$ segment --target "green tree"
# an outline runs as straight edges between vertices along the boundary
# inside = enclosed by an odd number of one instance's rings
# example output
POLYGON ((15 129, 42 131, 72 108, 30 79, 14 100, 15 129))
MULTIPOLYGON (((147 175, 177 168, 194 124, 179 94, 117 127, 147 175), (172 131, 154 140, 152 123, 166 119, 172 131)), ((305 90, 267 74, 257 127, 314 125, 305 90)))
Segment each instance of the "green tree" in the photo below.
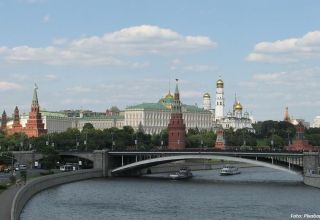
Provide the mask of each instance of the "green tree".
POLYGON ((42 161, 42 165, 44 169, 50 170, 56 168, 57 162, 58 162, 60 158, 58 153, 51 147, 45 147, 41 149, 42 151, 41 153, 44 155, 42 161))
POLYGON ((90 123, 85 123, 83 127, 82 132, 86 132, 86 131, 95 129, 93 125, 90 123))

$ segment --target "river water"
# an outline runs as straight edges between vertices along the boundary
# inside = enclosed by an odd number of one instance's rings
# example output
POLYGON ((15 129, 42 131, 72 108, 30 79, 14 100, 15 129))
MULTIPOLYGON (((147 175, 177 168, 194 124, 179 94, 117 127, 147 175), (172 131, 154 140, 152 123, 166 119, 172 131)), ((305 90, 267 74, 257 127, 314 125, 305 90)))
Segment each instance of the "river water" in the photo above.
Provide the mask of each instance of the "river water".
POLYGON ((240 175, 220 177, 217 170, 201 171, 193 172, 194 178, 189 180, 179 181, 174 181, 167 178, 167 174, 163 175, 152 175, 148 177, 136 178, 116 178, 87 180, 63 185, 49 189, 38 194, 28 202, 21 215, 21 220, 101 220, 105 219, 123 220, 127 219, 140 220, 146 219, 185 220, 190 219, 194 220, 215 219, 221 220, 236 219, 246 220, 253 219, 290 219, 293 214, 320 214, 320 190, 303 185, 301 177, 265 168, 255 167, 242 169, 240 175))

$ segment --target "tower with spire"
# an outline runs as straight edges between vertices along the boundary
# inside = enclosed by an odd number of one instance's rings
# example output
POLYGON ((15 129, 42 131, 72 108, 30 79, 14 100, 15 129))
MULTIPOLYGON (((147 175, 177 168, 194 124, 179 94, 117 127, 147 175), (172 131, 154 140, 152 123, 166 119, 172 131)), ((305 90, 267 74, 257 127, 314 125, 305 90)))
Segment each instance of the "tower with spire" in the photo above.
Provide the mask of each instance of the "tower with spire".
POLYGON ((171 116, 170 121, 168 125, 168 136, 169 134, 168 141, 168 149, 175 150, 184 149, 186 144, 186 126, 183 119, 183 115, 182 113, 180 97, 178 85, 178 79, 176 79, 176 87, 174 95, 174 101, 172 105, 171 111, 171 116))
POLYGON ((13 119, 13 121, 12 128, 8 129, 8 134, 11 135, 15 133, 21 133, 23 132, 23 128, 20 122, 20 115, 18 106, 16 106, 14 110, 13 119))
POLYGON ((289 122, 290 122, 290 118, 288 108, 287 106, 285 109, 284 117, 284 121, 289 122))
POLYGON ((31 110, 29 114, 29 118, 26 124, 25 131, 26 135, 29 137, 38 137, 43 134, 45 134, 48 132, 47 131, 42 120, 38 98, 37 89, 38 91, 38 87, 35 83, 35 85, 32 102, 31 106, 31 110))
POLYGON ((224 118, 224 105, 225 107, 224 100, 224 83, 221 78, 216 82, 216 101, 215 116, 215 120, 218 121, 219 121, 224 118))
POLYGON ((7 129, 7 115, 5 110, 4 110, 2 115, 1 122, 1 130, 4 131, 7 129))

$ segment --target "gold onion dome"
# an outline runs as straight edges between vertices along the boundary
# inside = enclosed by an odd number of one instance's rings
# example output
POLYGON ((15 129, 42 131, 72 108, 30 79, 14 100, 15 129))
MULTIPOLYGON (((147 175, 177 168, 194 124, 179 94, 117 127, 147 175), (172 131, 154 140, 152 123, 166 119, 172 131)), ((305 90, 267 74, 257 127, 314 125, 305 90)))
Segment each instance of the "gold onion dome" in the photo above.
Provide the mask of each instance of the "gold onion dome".
POLYGON ((172 94, 169 92, 165 97, 165 99, 173 99, 174 98, 172 94))
POLYGON ((238 110, 242 110, 242 106, 240 102, 238 101, 236 105, 235 104, 235 109, 238 110))
POLYGON ((203 98, 210 98, 211 97, 209 93, 205 93, 203 96, 203 98))
POLYGON ((217 87, 219 88, 223 88, 224 84, 224 83, 220 78, 216 83, 217 87))

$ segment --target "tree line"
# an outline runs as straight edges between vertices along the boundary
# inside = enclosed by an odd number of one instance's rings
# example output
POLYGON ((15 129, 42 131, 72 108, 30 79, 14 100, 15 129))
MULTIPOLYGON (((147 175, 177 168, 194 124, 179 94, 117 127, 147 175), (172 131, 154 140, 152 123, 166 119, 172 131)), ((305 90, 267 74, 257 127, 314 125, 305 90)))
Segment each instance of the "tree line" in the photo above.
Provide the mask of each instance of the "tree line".
MULTIPOLYGON (((6 135, 0 131, 0 151, 25 150, 35 150, 39 152, 45 152, 50 148, 60 151, 90 151, 108 148, 115 150, 122 150, 129 149, 144 150, 161 149, 168 145, 168 132, 166 128, 159 134, 146 134, 143 130, 142 125, 136 132, 131 126, 125 126, 121 129, 115 128, 110 128, 102 130, 95 129, 92 124, 88 123, 80 130, 73 128, 69 128, 66 132, 48 134, 35 138, 28 138, 25 134, 21 133, 10 135, 6 135)), ((293 141, 295 136, 296 131, 295 126, 290 123, 282 121, 279 122, 270 120, 257 123, 253 125, 255 132, 251 132, 246 129, 233 130, 232 128, 225 130, 225 141, 227 146, 240 146, 245 149, 266 148, 282 149, 293 141)), ((199 147, 209 148, 214 147, 216 139, 215 131, 211 130, 209 131, 196 128, 188 130, 186 137, 186 148, 201 148, 199 147)), ((305 137, 313 146, 320 146, 320 128, 311 128, 306 130, 305 137)))

